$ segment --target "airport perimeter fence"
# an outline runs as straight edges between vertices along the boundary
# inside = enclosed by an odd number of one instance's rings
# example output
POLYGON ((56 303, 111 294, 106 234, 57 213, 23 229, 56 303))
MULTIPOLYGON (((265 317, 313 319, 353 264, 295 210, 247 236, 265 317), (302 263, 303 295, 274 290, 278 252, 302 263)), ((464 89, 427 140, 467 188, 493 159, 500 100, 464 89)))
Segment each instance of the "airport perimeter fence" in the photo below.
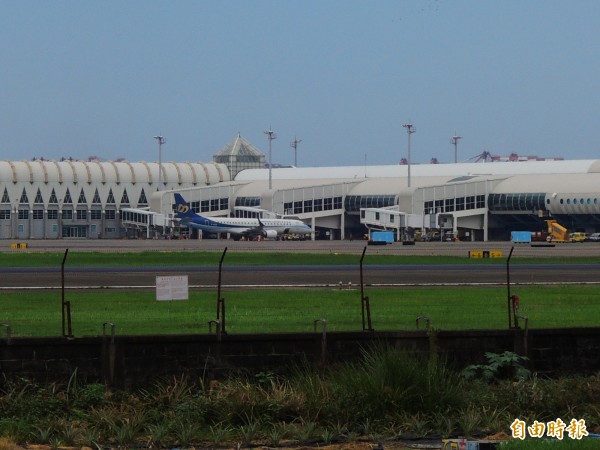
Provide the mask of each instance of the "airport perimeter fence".
POLYGON ((99 336, 112 326, 121 335, 152 334, 257 333, 312 332, 325 328, 329 331, 469 330, 520 328, 596 327, 600 325, 600 304, 597 300, 597 285, 584 283, 572 284, 517 283, 503 280, 504 264, 494 268, 501 273, 498 281, 491 283, 438 283, 434 275, 428 283, 394 283, 395 270, 385 272, 390 283, 373 283, 376 271, 366 265, 364 275, 358 266, 346 269, 353 281, 334 281, 342 276, 334 269, 305 269, 304 278, 329 278, 327 283, 297 283, 294 267, 265 270, 261 267, 245 268, 242 272, 224 265, 225 249, 217 267, 168 266, 138 267, 68 267, 68 250, 64 255, 60 271, 56 267, 41 271, 36 267, 13 272, 4 270, 0 284, 0 326, 7 336, 99 336))
POLYGON ((596 287, 583 285, 531 286, 511 286, 510 298, 505 286, 446 286, 378 287, 349 284, 318 288, 294 287, 244 287, 188 284, 187 274, 156 275, 154 287, 143 282, 126 287, 74 287, 84 275, 68 272, 69 286, 64 289, 55 285, 52 289, 36 284, 35 279, 44 279, 43 274, 36 274, 30 287, 2 289, 0 296, 0 323, 7 334, 19 336, 90 336, 102 334, 107 324, 117 329, 119 334, 200 334, 221 331, 229 333, 261 333, 310 332, 326 327, 328 331, 413 330, 423 329, 452 330, 526 328, 598 327, 600 311, 596 287))

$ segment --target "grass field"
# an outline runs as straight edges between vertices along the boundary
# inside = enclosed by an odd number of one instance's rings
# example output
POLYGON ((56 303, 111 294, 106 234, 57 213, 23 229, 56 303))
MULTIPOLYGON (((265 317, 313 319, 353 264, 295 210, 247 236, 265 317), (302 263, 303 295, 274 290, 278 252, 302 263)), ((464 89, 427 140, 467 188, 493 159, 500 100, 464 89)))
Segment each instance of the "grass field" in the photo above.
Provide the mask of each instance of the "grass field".
MULTIPOLYGON (((68 252, 66 267, 85 266, 129 265, 183 266, 218 266, 222 252, 137 252, 133 253, 121 252, 68 252)), ((338 265, 359 264, 360 255, 328 253, 316 254, 292 253, 228 252, 223 263, 230 266, 241 265, 338 265)), ((363 264, 409 264, 413 265, 430 264, 505 264, 506 258, 478 259, 471 259, 466 256, 439 256, 371 255, 366 253, 363 264)), ((31 253, 0 253, 0 267, 60 267, 65 253, 31 253)), ((529 258, 513 256, 510 264, 565 263, 563 258, 529 258)), ((569 258, 571 264, 600 264, 600 257, 591 257, 569 258)))
MULTIPOLYGON (((216 292, 204 291, 191 291, 189 301, 160 302, 155 300, 155 291, 131 292, 67 292, 66 300, 71 302, 74 336, 100 335, 103 322, 115 322, 118 334, 148 334, 207 333, 209 320, 216 318, 216 292)), ((362 326, 360 290, 323 289, 319 290, 269 290, 227 291, 222 293, 226 304, 227 332, 233 333, 280 332, 312 332, 314 319, 326 318, 328 331, 361 330, 362 326)), ((417 316, 428 316, 433 328, 445 330, 468 329, 501 329, 507 327, 506 290, 497 287, 475 288, 438 288, 423 287, 400 290, 382 289, 366 289, 370 302, 373 327, 377 330, 415 330, 417 316)), ((518 287, 521 303, 520 314, 529 317, 529 328, 600 326, 600 304, 597 300, 597 287, 591 286, 518 287)), ((0 323, 9 323, 15 336, 59 336, 61 332, 61 292, 28 292, 24 293, 3 293, 0 297, 0 323)))

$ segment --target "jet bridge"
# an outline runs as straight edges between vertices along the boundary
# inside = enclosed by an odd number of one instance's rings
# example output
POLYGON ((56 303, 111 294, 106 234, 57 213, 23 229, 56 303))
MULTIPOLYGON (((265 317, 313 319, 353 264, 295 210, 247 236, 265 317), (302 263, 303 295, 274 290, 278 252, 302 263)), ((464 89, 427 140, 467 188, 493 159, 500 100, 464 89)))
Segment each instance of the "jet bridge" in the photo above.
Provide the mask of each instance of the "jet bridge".
POLYGON ((124 208, 120 210, 122 226, 126 228, 128 232, 132 230, 139 236, 145 234, 146 238, 156 237, 160 235, 164 235, 167 231, 173 228, 175 224, 172 217, 168 217, 163 214, 156 213, 147 209, 124 208))
POLYGON ((412 230, 417 229, 421 229, 423 225, 423 216, 416 214, 410 214, 400 211, 398 205, 394 206, 379 208, 360 208, 360 223, 365 225, 369 231, 369 235, 373 231, 382 231, 380 230, 393 231, 396 233, 396 240, 401 241, 410 239, 414 232, 412 230))

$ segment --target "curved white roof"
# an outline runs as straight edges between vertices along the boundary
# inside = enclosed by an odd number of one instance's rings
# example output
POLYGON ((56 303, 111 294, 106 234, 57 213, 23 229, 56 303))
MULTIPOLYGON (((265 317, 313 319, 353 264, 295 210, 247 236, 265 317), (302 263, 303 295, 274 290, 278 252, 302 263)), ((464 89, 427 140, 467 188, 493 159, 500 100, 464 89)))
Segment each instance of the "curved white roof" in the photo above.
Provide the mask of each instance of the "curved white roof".
POLYGON ((576 193, 581 192, 585 193, 592 192, 597 192, 600 185, 600 174, 596 173, 587 173, 576 176, 578 181, 574 182, 573 177, 568 174, 537 174, 513 176, 498 183, 493 189, 493 193, 499 194, 530 193, 551 193, 555 192, 572 193, 576 193))
MULTIPOLYGON (((600 160, 554 160, 548 161, 493 162, 479 163, 435 164, 411 164, 411 177, 450 176, 493 175, 540 174, 580 173, 600 172, 600 160)), ((350 179, 371 178, 408 177, 408 165, 387 165, 385 166, 352 166, 330 167, 278 168, 272 168, 272 179, 350 179)), ((247 169, 238 173, 235 179, 248 181, 268 179, 269 169, 247 169)))
MULTIPOLYGON (((62 161, 37 161, 0 161, 0 181, 25 182, 76 182, 99 183, 115 183, 119 182, 132 183, 138 182, 153 183, 158 181, 158 162, 111 162, 66 160, 62 161)), ((209 163, 182 163, 171 162, 162 164, 162 182, 166 184, 212 184, 224 181, 230 181, 229 172, 225 164, 209 163)))

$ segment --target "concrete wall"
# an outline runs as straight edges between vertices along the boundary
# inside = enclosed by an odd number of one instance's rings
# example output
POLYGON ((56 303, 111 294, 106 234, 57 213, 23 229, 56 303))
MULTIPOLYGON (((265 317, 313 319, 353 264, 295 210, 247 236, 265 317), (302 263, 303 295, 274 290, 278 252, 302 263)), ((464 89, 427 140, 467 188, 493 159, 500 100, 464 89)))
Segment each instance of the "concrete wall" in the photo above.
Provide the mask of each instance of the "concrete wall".
POLYGON ((383 343, 393 347, 419 353, 427 357, 435 355, 445 358, 459 369, 473 363, 485 363, 484 352, 513 351, 531 358, 531 370, 550 375, 567 372, 591 373, 600 370, 600 328, 575 329, 502 330, 383 332, 298 333, 258 335, 196 335, 92 337, 71 339, 59 338, 0 338, 0 372, 8 376, 15 375, 46 381, 65 379, 77 370, 78 378, 120 386, 142 385, 159 377, 185 374, 215 378, 239 371, 271 371, 284 372, 305 361, 315 364, 328 364, 355 359, 360 355, 362 348, 383 343))

